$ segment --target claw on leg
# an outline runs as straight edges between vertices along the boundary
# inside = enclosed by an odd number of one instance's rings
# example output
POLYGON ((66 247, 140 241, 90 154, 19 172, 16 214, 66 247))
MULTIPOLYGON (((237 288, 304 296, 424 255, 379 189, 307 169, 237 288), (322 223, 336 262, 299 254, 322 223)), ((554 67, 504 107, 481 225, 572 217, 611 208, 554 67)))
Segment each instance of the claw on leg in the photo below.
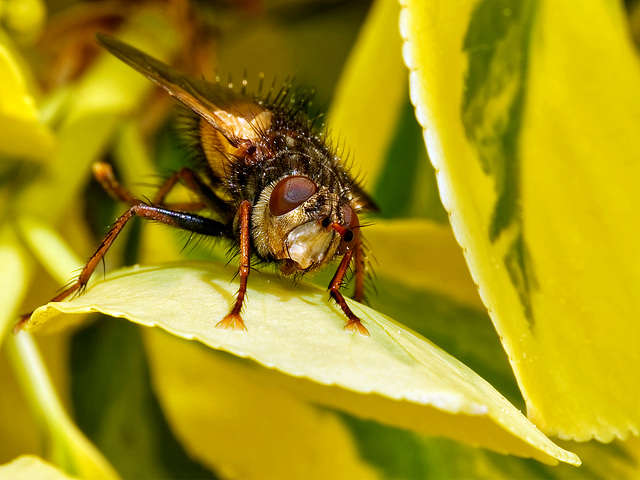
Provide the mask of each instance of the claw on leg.
POLYGON ((31 316, 33 312, 30 313, 21 315, 19 320, 14 326, 12 330, 12 332, 14 335, 19 333, 29 321, 31 316))
POLYGON ((242 319, 239 314, 230 313, 224 317, 221 321, 216 324, 216 328, 227 329, 238 331, 248 331, 242 319))
POLYGON ((369 337, 370 335, 366 327, 362 323, 358 318, 353 320, 349 320, 344 327, 345 331, 352 333, 357 333, 362 336, 369 337))
POLYGON ((240 220, 240 263, 239 267, 240 285, 234 305, 229 314, 216 324, 217 328, 231 329, 237 331, 246 331, 247 329, 240 315, 247 287, 247 281, 250 270, 250 222, 251 204, 246 200, 242 202, 239 210, 240 220))
POLYGON ((370 335, 367 329, 362 323, 360 319, 355 315, 348 305, 344 297, 339 290, 343 279, 345 275, 354 252, 351 250, 345 253, 337 270, 329 286, 329 292, 331 296, 339 306, 347 317, 348 321, 344 327, 345 331, 352 333, 357 333, 362 336, 369 337, 370 335))

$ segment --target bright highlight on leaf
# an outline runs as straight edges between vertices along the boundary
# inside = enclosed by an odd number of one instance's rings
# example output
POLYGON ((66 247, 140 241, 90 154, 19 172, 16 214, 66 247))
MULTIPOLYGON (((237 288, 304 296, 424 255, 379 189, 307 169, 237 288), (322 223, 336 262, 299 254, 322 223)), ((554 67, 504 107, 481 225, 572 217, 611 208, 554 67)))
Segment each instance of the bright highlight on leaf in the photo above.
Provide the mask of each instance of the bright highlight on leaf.
POLYGON ((71 480, 75 478, 66 474, 57 468, 36 456, 24 455, 5 465, 0 465, 0 477, 15 480, 71 480))
POLYGON ((640 65, 637 51, 630 38, 622 2, 593 1, 586 10, 580 2, 489 0, 458 2, 425 2, 406 0, 401 20, 405 60, 411 71, 411 92, 430 156, 438 174, 440 192, 459 243, 463 246, 469 267, 504 344, 525 397, 530 418, 547 433, 582 440, 594 438, 604 441, 640 432, 640 376, 640 321, 640 271, 638 267, 640 219, 637 181, 640 176, 640 144, 637 139, 640 110, 640 65))
POLYGON ((82 313, 98 311, 149 326, 158 326, 182 338, 196 339, 209 346, 252 359, 291 375, 310 379, 321 384, 338 386, 361 394, 351 407, 356 413, 375 414, 383 422, 387 411, 391 422, 426 433, 449 436, 473 444, 550 463, 557 460, 579 465, 577 456, 559 448, 544 436, 491 386, 455 359, 424 339, 384 316, 360 304, 350 302, 351 307, 364 321, 371 334, 370 339, 347 333, 343 330, 344 321, 337 307, 330 303, 325 292, 315 287, 300 285, 294 286, 268 274, 252 274, 244 316, 248 333, 217 329, 214 325, 228 312, 236 287, 228 282, 235 271, 210 263, 182 263, 168 266, 133 267, 110 274, 108 280, 96 284, 85 294, 69 302, 52 303, 37 310, 26 328, 32 329, 46 323, 59 327, 64 325, 65 317, 49 322, 60 313, 82 313))

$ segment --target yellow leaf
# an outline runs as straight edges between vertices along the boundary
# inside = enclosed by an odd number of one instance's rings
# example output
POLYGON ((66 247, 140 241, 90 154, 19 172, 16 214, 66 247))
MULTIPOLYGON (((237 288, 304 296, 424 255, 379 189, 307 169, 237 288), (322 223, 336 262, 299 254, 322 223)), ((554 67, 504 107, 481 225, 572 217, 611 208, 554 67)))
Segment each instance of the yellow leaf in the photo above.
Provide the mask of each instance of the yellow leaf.
POLYGON ((1 3, 0 11, 0 15, 2 22, 2 27, 14 38, 21 44, 31 43, 37 40, 46 20, 47 13, 45 4, 43 0, 9 0, 1 3))
POLYGON ((54 143, 54 138, 50 131, 39 121, 37 108, 33 97, 30 92, 23 72, 21 63, 5 37, 0 34, 0 154, 13 157, 19 157, 42 161, 47 160, 53 151, 54 143))
POLYGON ((39 436, 38 426, 20 391, 5 355, 0 355, 0 385, 2 385, 2 395, 0 399, 0 415, 3 420, 0 424, 0 464, 7 462, 26 452, 35 453, 41 453, 41 440, 39 436))
POLYGON ((358 457, 357 447, 348 429, 335 414, 302 401, 277 385, 254 381, 256 368, 193 343, 166 334, 156 329, 149 329, 145 334, 146 350, 148 354, 154 388, 172 429, 189 453, 205 465, 227 478, 378 478, 374 470, 358 457))
POLYGON ((8 479, 17 480, 71 480, 78 477, 73 477, 66 474, 57 468, 36 456, 28 455, 24 455, 5 465, 0 465, 0 477, 8 479))
MULTIPOLYGON (((533 458, 549 463, 559 460, 579 465, 579 458, 553 444, 491 386, 458 361, 421 337, 382 315, 360 304, 349 302, 355 313, 362 317, 372 337, 363 337, 344 332, 345 319, 336 306, 329 302, 326 293, 316 287, 300 285, 294 286, 266 273, 252 275, 244 317, 249 332, 239 332, 214 328, 215 324, 227 313, 233 301, 234 287, 228 286, 235 270, 210 263, 193 263, 164 266, 133 267, 112 273, 108 280, 96 284, 85 294, 69 302, 52 303, 37 309, 26 328, 34 328, 63 313, 83 313, 95 311, 126 318, 147 326, 158 326, 182 338, 196 339, 209 346, 249 358, 293 376, 307 378, 324 385, 333 385, 364 394, 352 407, 358 412, 375 413, 395 423, 427 433, 447 436, 503 452, 533 458)), ((65 316, 51 323, 63 328, 65 316)))
POLYGON ((115 479, 119 476, 102 455, 69 418, 61 404, 32 337, 28 334, 12 336, 5 340, 4 348, 17 381, 20 384, 24 400, 29 406, 43 435, 48 456, 59 466, 69 472, 85 478, 106 479, 115 479))
POLYGON ((18 236, 11 225, 3 224, 0 228, 0 266, 0 280, 3 287, 0 291, 0 303, 3 307, 0 311, 0 347, 5 335, 9 332, 12 324, 16 321, 17 311, 26 294, 28 287, 26 275, 26 271, 32 263, 25 248, 21 244, 18 236))
POLYGON ((464 247, 469 267, 506 349, 524 395, 529 416, 543 431, 566 438, 607 440, 640 432, 640 377, 636 374, 640 369, 640 278, 638 233, 640 229, 638 179, 640 175, 640 145, 637 140, 640 111, 640 66, 637 52, 628 35, 623 4, 598 0, 587 7, 578 2, 494 0, 425 3, 407 0, 402 16, 405 60, 411 70, 411 94, 432 161, 437 171, 440 191, 458 241, 464 247))
MULTIPOLYGON (((368 185, 374 185, 382 168, 402 107, 406 92, 406 70, 401 59, 401 40, 397 27, 399 4, 394 0, 378 0, 373 6, 353 48, 338 84, 331 107, 328 124, 335 137, 346 140, 346 151, 338 151, 344 158, 354 153, 354 170, 357 174, 360 167, 366 174, 365 179, 368 185)), ((345 145, 339 143, 339 148, 345 149, 345 145)))
POLYGON ((383 276, 413 288, 437 293, 450 298, 460 304, 480 309, 485 309, 471 278, 463 256, 449 225, 444 225, 428 220, 378 220, 372 225, 367 227, 364 233, 367 242, 371 247, 371 251, 374 262, 374 271, 377 276, 383 276))

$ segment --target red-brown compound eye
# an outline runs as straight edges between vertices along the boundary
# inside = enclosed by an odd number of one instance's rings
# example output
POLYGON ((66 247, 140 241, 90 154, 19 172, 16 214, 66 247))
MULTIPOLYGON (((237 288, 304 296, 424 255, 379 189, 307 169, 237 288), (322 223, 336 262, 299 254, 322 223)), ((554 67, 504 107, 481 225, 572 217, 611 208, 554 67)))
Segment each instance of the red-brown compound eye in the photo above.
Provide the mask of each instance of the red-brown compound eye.
POLYGON ((286 214, 304 203, 317 192, 317 185, 307 177, 303 176, 288 176, 278 182, 272 191, 269 204, 269 208, 272 215, 279 216, 286 214))
POLYGON ((340 255, 344 254, 348 251, 353 249, 358 241, 360 232, 359 225, 359 219, 354 209, 349 205, 343 205, 341 209, 343 222, 343 226, 345 229, 337 254, 340 255))

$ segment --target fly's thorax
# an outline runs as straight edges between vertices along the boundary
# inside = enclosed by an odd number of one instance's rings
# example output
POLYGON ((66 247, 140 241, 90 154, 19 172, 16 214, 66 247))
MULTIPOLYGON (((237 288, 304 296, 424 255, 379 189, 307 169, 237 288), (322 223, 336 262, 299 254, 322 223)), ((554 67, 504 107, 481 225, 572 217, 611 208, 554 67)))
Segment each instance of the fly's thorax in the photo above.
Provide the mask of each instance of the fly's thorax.
POLYGON ((285 274, 311 271, 327 263, 340 253, 344 244, 342 236, 334 226, 343 224, 347 229, 354 225, 355 210, 336 193, 324 186, 320 186, 307 176, 301 175, 290 175, 273 182, 264 188, 253 208, 252 219, 252 235, 255 247, 259 255, 266 259, 272 259, 280 262, 280 270, 285 274))
POLYGON ((254 103, 240 103, 227 108, 231 111, 219 110, 215 112, 220 121, 225 123, 227 130, 221 131, 204 119, 199 119, 199 134, 202 147, 207 163, 216 177, 223 180, 227 179, 234 170, 234 163, 239 161, 249 163, 259 161, 261 156, 265 155, 265 136, 271 126, 273 114, 254 103))

